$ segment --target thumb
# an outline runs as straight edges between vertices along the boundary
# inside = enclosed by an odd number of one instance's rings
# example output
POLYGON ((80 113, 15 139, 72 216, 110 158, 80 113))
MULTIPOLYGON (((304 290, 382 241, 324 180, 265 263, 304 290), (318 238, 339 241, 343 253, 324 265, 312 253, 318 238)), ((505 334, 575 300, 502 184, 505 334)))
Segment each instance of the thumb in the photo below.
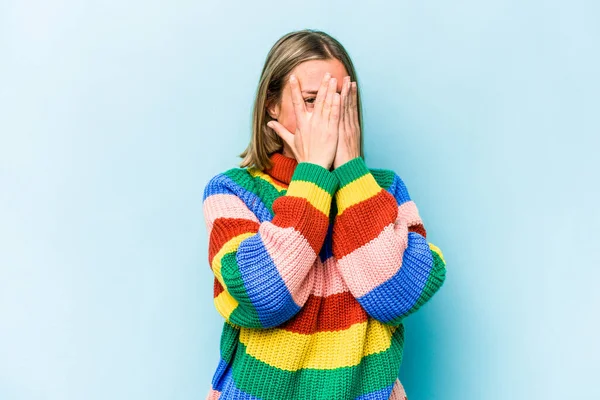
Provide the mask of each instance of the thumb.
POLYGON ((295 149, 294 140, 294 135, 288 130, 280 123, 278 121, 272 120, 267 123, 267 126, 274 130, 276 134, 282 138, 290 147, 291 149, 295 149))

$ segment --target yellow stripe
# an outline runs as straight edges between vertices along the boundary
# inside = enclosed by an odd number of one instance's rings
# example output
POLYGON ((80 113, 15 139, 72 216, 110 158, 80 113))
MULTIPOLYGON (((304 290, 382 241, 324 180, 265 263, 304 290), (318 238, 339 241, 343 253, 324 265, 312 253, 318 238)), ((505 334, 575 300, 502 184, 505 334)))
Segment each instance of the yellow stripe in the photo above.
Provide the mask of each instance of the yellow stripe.
POLYGON ((261 171, 254 167, 252 167, 247 169, 247 170, 252 177, 257 177, 267 182, 277 189, 279 191, 280 191, 287 189, 283 186, 276 183, 275 182, 270 176, 262 171, 261 171))
POLYGON ((218 295, 218 296, 214 298, 214 303, 217 310, 222 316, 229 320, 231 313, 236 309, 239 304, 236 299, 232 297, 230 293, 225 290, 218 295))
POLYGON ((374 178, 372 174, 366 174, 361 177, 347 184, 336 192, 336 201, 338 208, 338 215, 341 215, 347 208, 360 202, 368 199, 378 194, 382 189, 374 178))
POLYGON ((214 257, 212 264, 212 270, 215 276, 224 288, 228 287, 223 280, 221 272, 222 262, 222 258, 228 253, 236 251, 240 244, 240 242, 249 237, 257 233, 249 232, 238 235, 226 242, 214 257))
POLYGON ((435 251, 440 257, 444 263, 444 264, 446 263, 443 255, 441 249, 432 243, 428 243, 431 250, 435 251))
POLYGON ((310 334, 301 334, 277 328, 271 329, 241 329, 239 339, 245 346, 248 354, 276 368, 289 371, 296 371, 303 368, 326 369, 332 369, 358 365, 365 356, 387 350, 391 346, 392 334, 396 327, 386 325, 370 317, 366 322, 355 324, 343 331, 327 331, 310 334))
POLYGON ((305 181, 295 181, 287 187, 282 186, 278 184, 267 174, 253 167, 247 169, 249 173, 252 177, 257 177, 267 182, 277 189, 280 192, 285 190, 287 195, 307 199, 314 207, 318 209, 326 215, 329 215, 331 204, 331 194, 324 190, 314 183, 305 181))
POLYGON ((295 180, 290 183, 290 185, 285 195, 303 198, 324 214, 328 216, 330 210, 332 197, 330 193, 320 187, 316 184, 308 181, 295 180))

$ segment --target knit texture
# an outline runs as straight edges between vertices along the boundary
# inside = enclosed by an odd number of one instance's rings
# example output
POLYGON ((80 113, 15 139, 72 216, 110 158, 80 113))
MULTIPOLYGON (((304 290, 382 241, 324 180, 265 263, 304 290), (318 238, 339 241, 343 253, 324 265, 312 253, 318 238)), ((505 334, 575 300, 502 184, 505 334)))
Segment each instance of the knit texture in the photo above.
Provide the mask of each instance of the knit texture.
POLYGON ((270 157, 274 166, 264 171, 253 168, 233 168, 211 178, 204 190, 203 207, 209 240, 208 262, 214 275, 214 305, 224 320, 220 345, 220 362, 214 374, 207 399, 322 400, 406 400, 406 394, 398 377, 403 356, 404 336, 403 319, 415 312, 437 292, 445 280, 445 262, 441 249, 426 240, 427 234, 417 208, 400 177, 392 170, 367 168, 363 158, 357 157, 330 171, 319 165, 273 153, 270 157))

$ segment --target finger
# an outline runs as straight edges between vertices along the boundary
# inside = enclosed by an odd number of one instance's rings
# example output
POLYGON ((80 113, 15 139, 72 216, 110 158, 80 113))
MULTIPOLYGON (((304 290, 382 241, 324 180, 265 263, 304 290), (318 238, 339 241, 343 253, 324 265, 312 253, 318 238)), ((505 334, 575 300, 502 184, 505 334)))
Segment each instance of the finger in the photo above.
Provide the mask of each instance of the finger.
POLYGON ((294 135, 285 128, 282 124, 277 121, 268 121, 267 126, 274 130, 277 135, 282 138, 283 141, 287 143, 290 147, 292 149, 295 151, 294 139, 294 135))
POLYGON ((346 106, 349 110, 350 109, 351 103, 351 89, 352 83, 349 78, 347 83, 346 102, 346 106))
POLYGON ((350 108, 352 112, 352 120, 351 122, 358 126, 358 111, 357 90, 357 82, 352 82, 351 91, 351 104, 350 108))
POLYGON ((336 91, 333 95, 333 98, 331 108, 331 112, 329 120, 329 125, 330 127, 334 127, 337 129, 339 125, 340 116, 341 100, 341 96, 336 91))
POLYGON ((326 95, 330 78, 331 76, 329 72, 326 72, 322 80, 321 84, 318 90, 314 103, 313 113, 317 115, 321 115, 323 105, 326 95))
POLYGON ((344 129, 348 129, 349 117, 349 106, 350 83, 350 77, 346 76, 344 79, 344 84, 342 88, 341 95, 341 109, 340 124, 344 129))
POLYGON ((306 111, 306 107, 300 90, 299 83, 297 79, 293 73, 290 77, 289 82, 291 91, 292 99, 293 106, 296 119, 298 126, 302 125, 304 121, 306 111))
POLYGON ((336 78, 331 78, 328 85, 326 98, 323 105, 322 116, 325 121, 329 120, 332 106, 333 94, 336 93, 337 82, 336 78))

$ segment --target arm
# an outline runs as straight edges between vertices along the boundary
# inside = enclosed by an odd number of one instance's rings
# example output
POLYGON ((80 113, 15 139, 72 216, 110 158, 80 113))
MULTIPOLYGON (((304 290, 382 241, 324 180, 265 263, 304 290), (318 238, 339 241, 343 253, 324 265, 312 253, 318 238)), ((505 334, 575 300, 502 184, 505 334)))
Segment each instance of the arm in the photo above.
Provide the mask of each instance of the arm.
POLYGON ((297 165, 286 193, 275 200, 272 206, 274 216, 271 221, 260 222, 244 201, 261 202, 258 197, 240 186, 224 174, 217 175, 210 180, 204 191, 203 209, 209 237, 209 263, 214 275, 214 301, 216 309, 228 322, 241 326, 253 328, 268 328, 280 325, 294 316, 307 301, 313 282, 307 278, 327 234, 331 201, 339 182, 330 171, 317 164, 302 162, 297 165))
POLYGON ((416 206, 399 176, 394 173, 391 184, 387 190, 379 185, 361 157, 357 157, 337 167, 333 172, 340 182, 339 189, 335 195, 338 212, 333 229, 333 252, 338 262, 340 271, 351 292, 368 314, 381 322, 391 325, 398 325, 403 318, 414 312, 429 300, 444 282, 446 270, 443 255, 439 248, 426 240, 426 232, 416 206))

